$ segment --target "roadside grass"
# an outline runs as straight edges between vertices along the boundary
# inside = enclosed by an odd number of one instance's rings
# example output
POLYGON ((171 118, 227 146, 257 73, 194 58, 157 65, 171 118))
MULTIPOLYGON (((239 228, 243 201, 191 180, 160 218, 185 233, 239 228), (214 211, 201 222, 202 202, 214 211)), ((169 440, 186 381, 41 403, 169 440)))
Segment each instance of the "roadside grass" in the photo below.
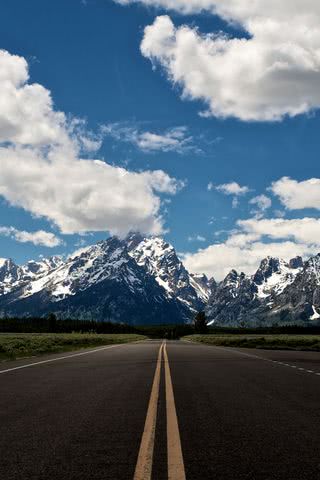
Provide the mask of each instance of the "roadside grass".
POLYGON ((271 349, 315 351, 320 351, 320 335, 249 335, 217 335, 213 334, 209 335, 203 334, 196 334, 183 337, 183 340, 202 343, 210 345, 231 347, 271 349))
POLYGON ((134 334, 90 334, 72 333, 70 334, 4 334, 0 335, 0 360, 12 360, 25 357, 36 356, 44 354, 57 353, 86 348, 103 346, 105 345, 120 344, 144 340, 146 336, 134 334))

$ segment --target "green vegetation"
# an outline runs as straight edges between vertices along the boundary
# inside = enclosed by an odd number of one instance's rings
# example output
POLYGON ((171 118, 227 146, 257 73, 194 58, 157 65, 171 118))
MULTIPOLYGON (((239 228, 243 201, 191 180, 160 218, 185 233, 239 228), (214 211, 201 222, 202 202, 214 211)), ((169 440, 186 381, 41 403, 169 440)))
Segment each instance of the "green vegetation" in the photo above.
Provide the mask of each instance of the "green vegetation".
POLYGON ((141 326, 91 320, 63 319, 57 319, 54 314, 50 314, 45 317, 0 318, 0 332, 7 333, 72 333, 76 332, 81 333, 112 334, 132 334, 143 335, 152 338, 158 338, 177 339, 183 336, 194 333, 194 328, 192 324, 170 325, 149 325, 141 326))
POLYGON ((77 333, 69 334, 0 334, 0 359, 3 360, 34 356, 42 354, 56 353, 84 348, 104 346, 106 345, 127 343, 146 339, 144 335, 130 334, 81 334, 77 333))
POLYGON ((227 334, 223 335, 213 334, 207 335, 191 335, 183 337, 183 340, 194 342, 198 342, 210 345, 219 346, 250 348, 273 349, 303 350, 320 351, 320 335, 276 335, 278 334, 256 335, 252 334, 246 335, 237 334, 231 335, 227 334))
MULTIPOLYGON (((106 344, 105 339, 111 339, 136 338, 140 339, 144 338, 176 340, 182 337, 215 345, 262 348, 283 348, 319 350, 320 326, 278 325, 252 328, 236 327, 207 326, 207 320, 204 312, 198 312, 194 319, 193 323, 186 324, 146 325, 142 326, 90 320, 76 319, 59 319, 54 314, 50 314, 45 317, 0 318, 0 345, 0 359, 34 355, 51 352, 57 352, 79 348, 106 344), (10 338, 17 342, 17 346, 10 347, 10 338), (5 347, 3 338, 7 338, 5 347), (57 339, 64 339, 62 343, 57 339)), ((107 340, 108 344, 113 341, 107 340)))
POLYGON ((134 326, 109 322, 99 322, 92 320, 70 319, 58 319, 54 314, 50 313, 45 317, 6 317, 0 318, 0 332, 17 333, 70 333, 77 332, 81 333, 85 332, 92 333, 138 333, 134 326))

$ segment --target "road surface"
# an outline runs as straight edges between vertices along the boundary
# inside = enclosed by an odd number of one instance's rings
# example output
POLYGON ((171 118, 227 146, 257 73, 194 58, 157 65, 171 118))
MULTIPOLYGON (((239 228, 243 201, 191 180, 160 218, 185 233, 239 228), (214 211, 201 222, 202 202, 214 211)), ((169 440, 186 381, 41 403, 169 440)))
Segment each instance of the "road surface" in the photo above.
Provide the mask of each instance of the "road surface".
POLYGON ((222 348, 175 341, 164 343, 159 340, 109 347, 88 351, 1 363, 0 371, 0 479, 5 480, 168 480, 204 480, 208 479, 229 480, 245 479, 260 480, 313 480, 320 479, 320 354, 309 352, 272 351, 222 348))

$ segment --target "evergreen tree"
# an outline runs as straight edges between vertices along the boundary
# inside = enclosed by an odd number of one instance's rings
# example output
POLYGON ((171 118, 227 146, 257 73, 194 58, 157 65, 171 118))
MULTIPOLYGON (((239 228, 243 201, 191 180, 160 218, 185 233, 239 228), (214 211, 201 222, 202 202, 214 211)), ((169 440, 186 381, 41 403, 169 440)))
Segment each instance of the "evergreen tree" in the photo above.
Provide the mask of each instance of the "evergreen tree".
POLYGON ((47 317, 48 327, 49 332, 53 332, 52 333, 56 332, 57 324, 57 319, 55 314, 53 313, 49 313, 47 317))
POLYGON ((207 320, 206 315, 204 311, 199 311, 196 315, 194 319, 194 324, 195 332, 198 333, 205 333, 207 330, 207 320))

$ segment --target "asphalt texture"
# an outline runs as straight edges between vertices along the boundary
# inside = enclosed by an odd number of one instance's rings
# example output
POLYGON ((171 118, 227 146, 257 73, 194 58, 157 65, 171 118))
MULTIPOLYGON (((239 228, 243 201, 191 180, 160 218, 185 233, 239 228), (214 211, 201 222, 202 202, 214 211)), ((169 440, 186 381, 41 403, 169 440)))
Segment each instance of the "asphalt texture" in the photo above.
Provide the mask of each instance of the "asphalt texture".
MULTIPOLYGON (((247 349, 231 349, 174 341, 166 342, 180 433, 186 478, 190 480, 218 479, 223 480, 301 480, 320 479, 320 354, 312 352, 270 351, 247 349)), ((3 370, 39 361, 39 359, 27 359, 0 364, 0 480, 112 480, 133 479, 161 341, 148 341, 141 343, 123 345, 82 356, 70 356, 62 360, 11 371, 1 374, 3 370)), ((162 366, 154 451, 152 480, 167 480, 166 397, 164 385, 164 370, 162 366)), ((40 357, 44 360, 60 356, 40 357)))

